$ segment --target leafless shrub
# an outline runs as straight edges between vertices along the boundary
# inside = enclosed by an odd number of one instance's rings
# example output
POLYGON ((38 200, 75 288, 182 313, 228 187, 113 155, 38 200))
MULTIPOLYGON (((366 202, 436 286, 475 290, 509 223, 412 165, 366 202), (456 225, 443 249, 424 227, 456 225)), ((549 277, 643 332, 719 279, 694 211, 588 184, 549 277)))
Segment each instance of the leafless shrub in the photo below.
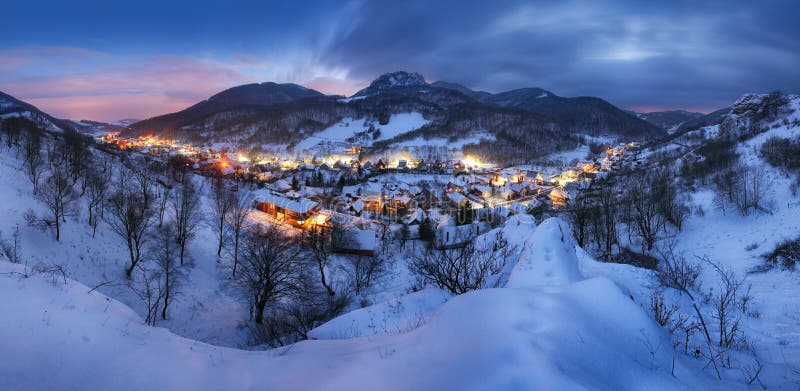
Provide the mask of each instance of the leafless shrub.
POLYGON ((350 302, 350 296, 343 294, 331 297, 324 292, 316 292, 319 294, 302 297, 296 297, 281 303, 267 310, 261 324, 255 323, 248 325, 250 336, 250 343, 254 345, 266 345, 275 348, 285 346, 299 341, 308 339, 308 333, 325 322, 340 314, 350 302))
POLYGON ((51 284, 56 285, 61 281, 65 286, 67 282, 67 274, 65 268, 61 265, 38 265, 32 268, 32 275, 45 275, 49 276, 51 284))
POLYGON ((361 294, 364 289, 369 287, 373 284, 374 280, 382 275, 386 272, 386 262, 383 256, 366 256, 357 255, 349 257, 350 264, 347 271, 350 285, 353 289, 355 294, 361 294))
POLYGON ((766 262, 768 266, 772 267, 779 266, 782 268, 789 270, 793 270, 800 261, 800 237, 797 238, 785 240, 777 245, 772 251, 762 256, 766 262))
POLYGON ((657 291, 652 293, 650 300, 650 307, 656 322, 663 327, 665 327, 671 324, 672 317, 678 309, 677 305, 672 304, 668 306, 665 302, 663 294, 657 291))
POLYGON ((20 226, 16 225, 14 231, 10 240, 4 239, 2 237, 2 232, 0 232, 0 251, 7 260, 12 263, 21 263, 22 253, 22 248, 20 238, 20 232, 19 227, 20 226))
POLYGON ((478 245, 477 241, 472 241, 461 247, 452 249, 442 249, 430 248, 411 257, 409 268, 414 275, 424 283, 433 284, 454 294, 461 294, 473 290, 485 288, 488 277, 498 273, 505 264, 510 253, 510 246, 498 231, 499 235, 491 245, 485 242, 478 245))
POLYGON ((693 289, 698 289, 698 278, 702 270, 700 266, 689 261, 682 255, 674 253, 674 245, 667 245, 665 249, 660 251, 660 261, 656 270, 656 276, 661 286, 675 289, 681 292, 686 293, 693 289))

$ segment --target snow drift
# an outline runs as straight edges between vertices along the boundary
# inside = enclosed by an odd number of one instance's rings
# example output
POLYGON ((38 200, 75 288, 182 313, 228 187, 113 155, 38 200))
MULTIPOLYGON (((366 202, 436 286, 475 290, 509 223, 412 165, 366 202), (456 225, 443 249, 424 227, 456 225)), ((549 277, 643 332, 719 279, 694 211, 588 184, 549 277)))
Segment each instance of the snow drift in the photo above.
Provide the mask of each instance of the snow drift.
POLYGON ((576 243, 566 222, 558 218, 549 218, 537 227, 533 235, 526 240, 519 260, 512 273, 506 286, 512 288, 557 285, 562 285, 578 281, 582 279, 578 266, 578 259, 575 252, 576 243))
MULTIPOLYGON (((55 282, 48 276, 21 277, 22 267, 0 261, 0 296, 17 299, 0 301, 0 312, 13 315, 0 318, 0 389, 44 389, 56 384, 65 389, 325 389, 668 389, 723 387, 690 362, 678 356, 675 378, 671 375, 673 354, 667 334, 634 302, 611 281, 602 277, 581 280, 573 241, 561 220, 551 219, 544 222, 529 239, 519 264, 513 271, 507 288, 479 290, 450 298, 436 311, 427 304, 444 301, 448 296, 433 289, 407 298, 410 308, 424 308, 427 320, 414 327, 375 334, 360 329, 355 338, 305 341, 283 349, 254 352, 218 347, 179 337, 165 329, 146 327, 139 316, 118 302, 71 280, 55 282)), ((392 303, 385 303, 338 319, 342 322, 371 316, 392 303)), ((331 323, 316 330, 319 337, 347 337, 329 334, 340 327, 331 323)), ((396 319, 409 318, 402 310, 396 319)))

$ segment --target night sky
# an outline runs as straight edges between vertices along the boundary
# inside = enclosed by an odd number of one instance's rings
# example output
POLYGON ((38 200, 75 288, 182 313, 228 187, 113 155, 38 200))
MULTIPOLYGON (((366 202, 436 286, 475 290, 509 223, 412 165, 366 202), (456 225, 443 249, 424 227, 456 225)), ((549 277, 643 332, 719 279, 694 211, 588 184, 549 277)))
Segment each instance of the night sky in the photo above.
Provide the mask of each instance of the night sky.
POLYGON ((524 87, 542 87, 563 96, 598 95, 621 107, 644 111, 683 109, 707 112, 729 105, 745 92, 800 91, 800 1, 660 1, 559 1, 537 2, 497 1, 334 1, 180 2, 164 0, 156 2, 16 1, 3 3, 0 31, 0 89, 59 117, 110 121, 125 118, 143 118, 182 109, 221 90, 240 84, 265 81, 294 82, 328 93, 351 94, 382 73, 398 70, 419 71, 428 81, 445 80, 492 92, 524 87))

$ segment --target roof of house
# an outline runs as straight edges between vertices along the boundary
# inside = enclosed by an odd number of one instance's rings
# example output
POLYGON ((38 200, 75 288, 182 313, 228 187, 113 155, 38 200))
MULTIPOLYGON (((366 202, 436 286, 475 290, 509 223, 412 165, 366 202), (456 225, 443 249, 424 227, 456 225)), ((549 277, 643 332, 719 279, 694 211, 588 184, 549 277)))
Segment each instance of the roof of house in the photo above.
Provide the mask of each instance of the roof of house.
POLYGON ((274 182, 268 186, 271 189, 277 191, 287 191, 291 189, 292 187, 290 183, 284 179, 281 179, 274 182))
POLYGON ((447 197, 453 202, 460 205, 462 203, 466 201, 466 197, 463 195, 459 193, 455 192, 450 192, 452 193, 447 193, 447 197))
POLYGON ((319 205, 317 202, 304 198, 294 199, 272 192, 267 189, 263 189, 255 193, 255 201, 270 204, 301 214, 307 213, 319 205))

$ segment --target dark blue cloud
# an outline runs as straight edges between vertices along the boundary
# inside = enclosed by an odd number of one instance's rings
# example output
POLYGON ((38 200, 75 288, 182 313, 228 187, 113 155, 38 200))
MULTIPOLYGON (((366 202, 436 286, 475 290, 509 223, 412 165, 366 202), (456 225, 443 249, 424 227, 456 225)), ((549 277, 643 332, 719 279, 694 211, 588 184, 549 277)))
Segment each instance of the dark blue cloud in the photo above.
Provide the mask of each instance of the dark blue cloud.
MULTIPOLYGON (((780 89, 790 92, 800 91, 800 79, 796 76, 800 63, 800 2, 791 0, 743 1, 687 1, 653 2, 631 1, 396 1, 382 0, 348 1, 197 1, 193 2, 157 1, 116 2, 102 1, 32 1, 4 3, 0 35, 0 82, 22 90, 27 82, 44 84, 42 77, 70 78, 74 73, 99 85, 104 81, 87 75, 114 69, 154 62, 148 57, 169 55, 200 59, 220 74, 229 70, 236 75, 218 80, 243 81, 267 80, 305 82, 349 93, 383 72, 401 69, 419 71, 429 79, 458 82, 474 88, 496 91, 535 85, 566 96, 597 95, 623 107, 713 109, 730 104, 740 93, 780 89), (88 59, 75 49, 73 61, 65 61, 63 52, 49 61, 41 56, 35 63, 23 54, 37 47, 46 52, 48 47, 77 48, 95 53, 98 59, 88 59)), ((199 91, 176 91, 188 100, 218 85, 199 91)), ((127 75, 119 70, 113 85, 138 88, 121 82, 127 75)), ((60 97, 70 92, 60 89, 60 97)))

